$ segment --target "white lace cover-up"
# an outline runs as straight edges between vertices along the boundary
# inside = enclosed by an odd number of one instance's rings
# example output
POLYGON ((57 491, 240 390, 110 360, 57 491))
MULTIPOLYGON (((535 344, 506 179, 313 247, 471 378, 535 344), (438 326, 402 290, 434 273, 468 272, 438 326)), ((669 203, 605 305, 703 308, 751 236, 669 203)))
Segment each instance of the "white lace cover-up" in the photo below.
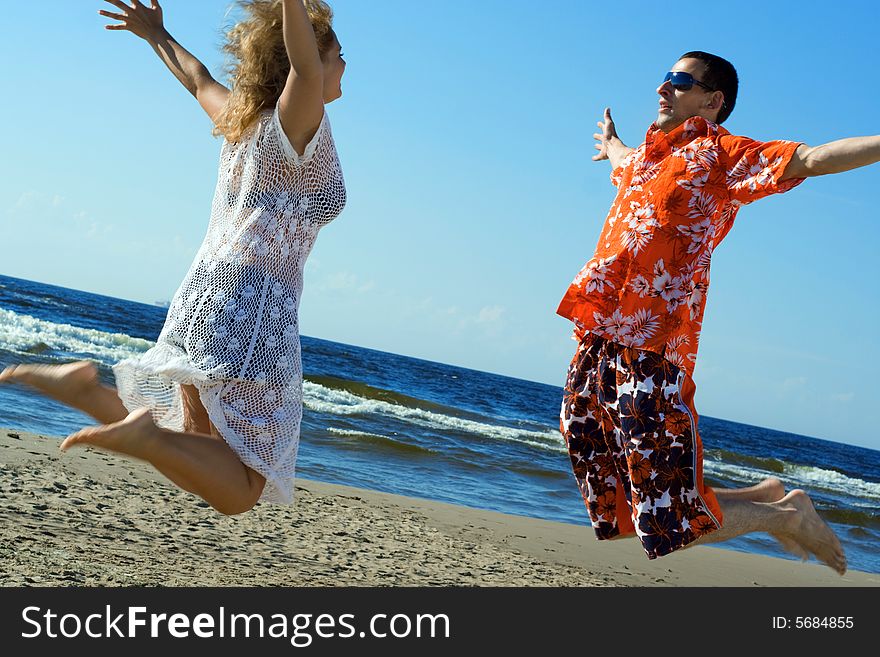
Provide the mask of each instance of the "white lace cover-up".
POLYGON ((302 156, 298 156, 282 130, 277 111, 263 113, 254 128, 237 143, 223 142, 219 173, 207 235, 189 271, 170 304, 167 319, 155 346, 139 357, 124 360, 113 367, 120 397, 129 411, 148 406, 158 425, 178 432, 184 429, 180 384, 195 385, 212 423, 244 463, 267 479, 261 501, 291 504, 302 414, 302 373, 298 318, 304 265, 320 229, 340 214, 347 198, 342 174, 327 115, 302 156))

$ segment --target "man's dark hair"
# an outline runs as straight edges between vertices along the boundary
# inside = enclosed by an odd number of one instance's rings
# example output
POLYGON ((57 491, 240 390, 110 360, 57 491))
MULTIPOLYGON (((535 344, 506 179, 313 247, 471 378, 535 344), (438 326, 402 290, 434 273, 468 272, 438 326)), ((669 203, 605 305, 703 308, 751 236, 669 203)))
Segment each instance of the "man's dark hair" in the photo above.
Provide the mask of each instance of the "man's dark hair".
POLYGON ((679 59, 693 58, 702 61, 706 68, 706 72, 701 81, 713 89, 722 91, 724 98, 724 103, 718 114, 717 123, 721 124, 729 117, 735 107, 738 89, 738 77, 734 66, 728 61, 716 55, 700 51, 694 51, 683 54, 679 59))

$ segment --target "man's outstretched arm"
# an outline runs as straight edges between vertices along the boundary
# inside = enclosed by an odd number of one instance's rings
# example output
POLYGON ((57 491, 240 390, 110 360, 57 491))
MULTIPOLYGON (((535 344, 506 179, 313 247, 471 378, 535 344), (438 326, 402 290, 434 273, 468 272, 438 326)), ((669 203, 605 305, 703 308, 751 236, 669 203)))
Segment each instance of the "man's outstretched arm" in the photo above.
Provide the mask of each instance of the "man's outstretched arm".
POLYGON ((618 136, 613 121, 611 117, 610 108, 606 108, 604 114, 604 120, 596 123, 602 132, 592 135, 597 142, 595 148, 600 152, 592 157, 592 160, 597 161, 608 159, 611 164, 613 169, 616 169, 633 149, 625 145, 618 136))
POLYGON ((838 173, 880 162, 880 136, 848 138, 828 143, 819 146, 811 147, 802 144, 798 148, 788 164, 780 180, 808 177, 838 173))

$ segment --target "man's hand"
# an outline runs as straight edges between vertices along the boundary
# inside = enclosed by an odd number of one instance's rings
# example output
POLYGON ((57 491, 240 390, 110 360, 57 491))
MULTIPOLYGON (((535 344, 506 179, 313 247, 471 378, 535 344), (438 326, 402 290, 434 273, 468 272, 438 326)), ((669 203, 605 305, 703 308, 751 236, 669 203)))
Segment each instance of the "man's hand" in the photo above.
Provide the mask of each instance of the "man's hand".
POLYGON ((130 31, 135 35, 148 41, 155 38, 164 31, 162 8, 156 0, 151 0, 149 8, 137 0, 132 0, 130 5, 120 0, 104 0, 119 9, 122 13, 117 13, 103 10, 99 10, 98 14, 120 22, 120 24, 107 24, 104 29, 130 31))
POLYGON ((596 122, 601 132, 594 133, 593 137, 597 142, 594 147, 600 152, 592 157, 592 161, 599 161, 609 159, 609 152, 608 154, 609 143, 614 139, 619 139, 617 135, 615 126, 611 116, 610 108, 606 108, 604 112, 604 121, 596 122))
POLYGON ((597 142, 595 147, 599 152, 591 158, 593 161, 610 160, 612 167, 617 168, 623 160, 633 149, 629 148, 622 142, 617 134, 615 125, 611 116, 610 108, 606 108, 604 112, 604 120, 597 123, 601 131, 592 135, 597 142))

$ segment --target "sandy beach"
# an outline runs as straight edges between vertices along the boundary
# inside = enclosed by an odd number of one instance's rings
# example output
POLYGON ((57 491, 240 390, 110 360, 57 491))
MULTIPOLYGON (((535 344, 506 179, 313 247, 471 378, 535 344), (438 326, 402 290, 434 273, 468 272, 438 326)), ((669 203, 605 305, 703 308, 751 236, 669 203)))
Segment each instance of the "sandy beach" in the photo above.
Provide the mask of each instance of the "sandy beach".
POLYGON ((590 528, 469 508, 306 480, 297 481, 297 503, 290 507, 263 505, 240 517, 223 517, 189 494, 176 489, 147 465, 96 451, 74 450, 62 455, 56 438, 0 429, 0 584, 7 586, 715 586, 880 586, 880 575, 851 571, 842 578, 815 562, 803 563, 701 546, 648 562, 636 541, 597 542, 590 528))

